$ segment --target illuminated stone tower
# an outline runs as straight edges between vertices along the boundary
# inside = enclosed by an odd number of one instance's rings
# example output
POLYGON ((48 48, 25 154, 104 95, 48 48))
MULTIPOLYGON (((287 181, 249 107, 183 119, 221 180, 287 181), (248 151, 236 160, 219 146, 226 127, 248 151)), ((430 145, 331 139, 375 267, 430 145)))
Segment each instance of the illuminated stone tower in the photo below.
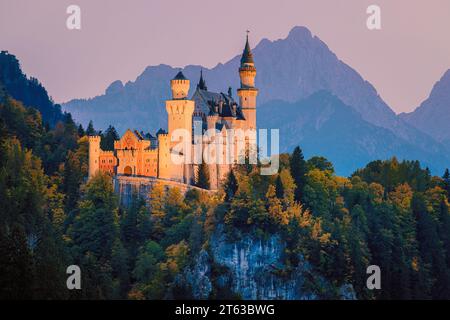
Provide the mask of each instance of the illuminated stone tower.
POLYGON ((96 172, 99 171, 100 164, 99 163, 99 157, 101 149, 100 148, 100 143, 101 137, 99 136, 89 136, 89 168, 88 172, 89 178, 90 178, 95 175, 96 172))
POLYGON ((170 178, 177 181, 188 183, 187 178, 190 175, 188 163, 191 157, 192 129, 192 119, 195 106, 195 101, 187 99, 190 86, 190 82, 181 71, 171 81, 172 100, 166 100, 166 108, 168 115, 168 132, 170 156, 170 178))
POLYGON ((256 130, 256 98, 258 93, 258 89, 255 86, 256 69, 254 63, 253 57, 248 40, 248 33, 247 35, 246 44, 241 58, 241 62, 239 70, 240 80, 241 85, 237 92, 239 99, 240 105, 247 123, 247 129, 251 129, 256 130))

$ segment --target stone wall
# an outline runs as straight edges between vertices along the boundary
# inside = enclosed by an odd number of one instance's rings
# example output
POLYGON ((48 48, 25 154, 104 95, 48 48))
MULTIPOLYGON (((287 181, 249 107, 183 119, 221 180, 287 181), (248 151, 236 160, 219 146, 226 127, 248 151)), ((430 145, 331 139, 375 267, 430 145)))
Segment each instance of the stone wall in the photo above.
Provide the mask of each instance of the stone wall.
POLYGON ((173 187, 177 187, 184 193, 191 189, 196 189, 203 192, 208 192, 213 193, 216 191, 202 189, 191 185, 184 184, 179 182, 152 177, 140 177, 136 176, 116 175, 113 179, 114 186, 114 190, 119 196, 119 200, 121 205, 127 206, 131 203, 132 199, 133 193, 137 192, 139 196, 149 201, 149 195, 152 188, 156 183, 162 183, 167 189, 173 187))

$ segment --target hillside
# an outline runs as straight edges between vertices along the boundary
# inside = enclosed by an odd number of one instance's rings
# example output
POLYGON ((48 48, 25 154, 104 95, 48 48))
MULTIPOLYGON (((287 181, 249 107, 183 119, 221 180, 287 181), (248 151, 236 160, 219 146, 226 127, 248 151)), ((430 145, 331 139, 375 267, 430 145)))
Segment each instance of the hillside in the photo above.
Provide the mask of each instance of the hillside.
POLYGON ((22 71, 19 62, 15 56, 5 51, 0 51, 0 87, 3 86, 5 91, 13 98, 20 101, 27 107, 34 107, 41 113, 44 123, 48 123, 52 128, 58 121, 63 119, 60 105, 55 105, 44 88, 36 78, 28 78, 22 71))

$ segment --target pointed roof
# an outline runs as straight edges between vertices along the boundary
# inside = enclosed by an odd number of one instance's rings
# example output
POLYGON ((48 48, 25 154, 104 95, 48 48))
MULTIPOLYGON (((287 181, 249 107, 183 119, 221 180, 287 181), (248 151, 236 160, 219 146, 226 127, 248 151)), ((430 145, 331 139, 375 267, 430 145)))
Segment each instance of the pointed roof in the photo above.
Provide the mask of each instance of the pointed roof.
POLYGON ((167 134, 167 132, 161 128, 157 131, 156 136, 157 136, 161 134, 167 134))
POLYGON ((201 71, 199 82, 197 85, 197 89, 202 90, 206 90, 207 92, 207 88, 205 80, 203 79, 202 68, 201 71))
POLYGON ((251 51, 248 39, 248 30, 247 33, 246 42, 245 46, 241 59, 241 65, 246 64, 254 64, 253 56, 251 51))
POLYGON ((176 75, 173 80, 187 80, 187 79, 184 75, 181 70, 176 74, 176 75))

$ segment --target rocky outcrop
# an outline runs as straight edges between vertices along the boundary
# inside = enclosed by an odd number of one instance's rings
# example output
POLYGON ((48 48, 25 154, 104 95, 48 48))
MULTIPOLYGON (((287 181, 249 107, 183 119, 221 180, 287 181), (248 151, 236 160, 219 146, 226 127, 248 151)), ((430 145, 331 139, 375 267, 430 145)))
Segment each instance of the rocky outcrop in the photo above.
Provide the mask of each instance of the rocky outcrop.
POLYGON ((284 252, 285 246, 283 242, 277 235, 273 235, 266 240, 256 239, 248 235, 237 241, 228 242, 219 227, 217 232, 211 237, 208 251, 202 250, 199 254, 194 266, 186 269, 177 282, 183 281, 191 288, 193 297, 197 299, 208 299, 215 285, 217 291, 224 290, 230 290, 239 297, 246 300, 252 299, 265 300, 279 299, 284 300, 339 299, 357 299, 352 285, 347 284, 339 288, 334 288, 329 281, 315 272, 313 267, 300 256, 300 262, 295 269, 288 271, 284 263, 284 252), (227 271, 212 278, 212 266, 219 266, 227 271))

